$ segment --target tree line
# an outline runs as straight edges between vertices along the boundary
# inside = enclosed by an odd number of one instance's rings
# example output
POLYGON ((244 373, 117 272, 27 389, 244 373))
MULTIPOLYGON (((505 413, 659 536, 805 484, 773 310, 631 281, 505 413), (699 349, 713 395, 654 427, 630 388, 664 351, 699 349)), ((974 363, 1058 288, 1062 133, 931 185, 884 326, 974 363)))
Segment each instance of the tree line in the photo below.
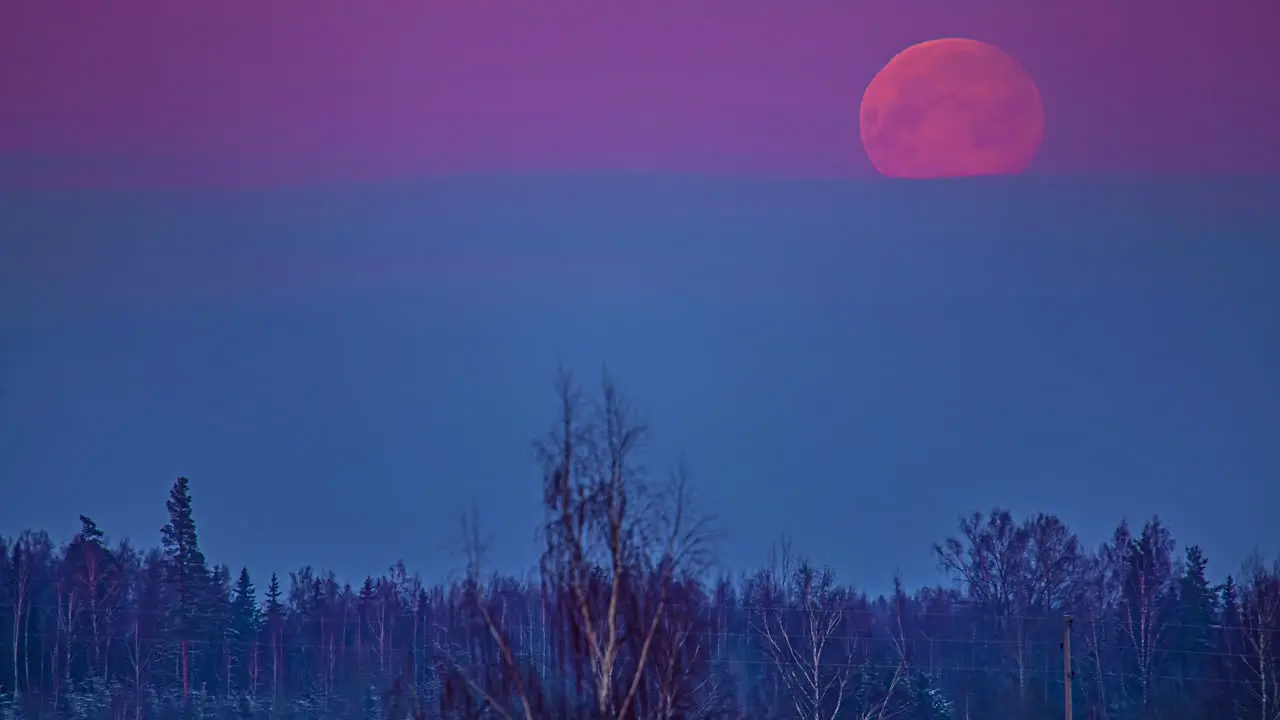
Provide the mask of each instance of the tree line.
POLYGON ((537 535, 542 551, 537 572, 517 578, 484 571, 484 539, 474 513, 460 524, 467 551, 465 572, 454 582, 429 584, 399 564, 354 586, 311 566, 267 578, 260 593, 248 570, 210 561, 200 549, 190 481, 179 477, 170 490, 159 549, 113 541, 85 514, 79 532, 60 548, 44 531, 27 530, 0 540, 0 718, 537 718, 647 719, 776 718, 886 720, 1061 718, 1069 688, 1076 718, 1280 720, 1280 566, 1255 554, 1221 585, 1208 582, 1206 555, 1194 544, 1178 549, 1170 530, 1154 517, 1136 526, 1123 521, 1100 547, 1089 547, 1059 519, 1046 513, 1018 519, 1002 508, 961 517, 955 533, 934 544, 933 555, 951 583, 909 590, 896 580, 889 595, 869 596, 782 541, 767 564, 736 579, 714 575, 707 519, 695 512, 684 472, 650 477, 639 460, 647 429, 609 381, 589 396, 566 374, 557 383, 555 423, 534 445, 542 474, 544 522, 537 535), (1070 666, 1062 642, 1069 623, 1070 666))

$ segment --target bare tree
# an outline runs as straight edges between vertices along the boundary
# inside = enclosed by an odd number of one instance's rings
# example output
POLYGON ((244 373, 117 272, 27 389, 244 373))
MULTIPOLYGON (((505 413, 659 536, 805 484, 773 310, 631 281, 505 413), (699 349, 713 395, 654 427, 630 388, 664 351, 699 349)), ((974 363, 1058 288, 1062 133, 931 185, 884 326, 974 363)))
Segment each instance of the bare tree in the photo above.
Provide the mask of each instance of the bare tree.
POLYGON ((1155 518, 1144 525, 1142 533, 1132 541, 1124 556, 1118 606, 1122 645, 1128 652, 1130 663, 1128 672, 1133 699, 1144 709, 1150 708, 1152 700, 1152 684, 1156 677, 1171 621, 1170 601, 1174 592, 1173 541, 1167 529, 1155 518))
MULTIPOLYGON (((722 715, 730 699, 725 691, 722 674, 714 667, 712 658, 715 629, 710 615, 698 611, 708 606, 701 585, 696 579, 683 578, 671 584, 668 599, 653 644, 647 679, 641 691, 639 715, 656 720, 701 720, 722 715)), ((642 597, 657 597, 652 578, 642 597)), ((630 649, 634 654, 638 649, 634 635, 630 649)))
POLYGON ((1256 551, 1244 563, 1242 575, 1242 611, 1241 615, 1244 645, 1241 655, 1242 663, 1249 677, 1245 683, 1250 697, 1247 717, 1262 720, 1280 720, 1280 658, 1276 644, 1280 634, 1280 560, 1275 561, 1271 568, 1267 567, 1261 554, 1256 551))
POLYGON ((1012 666, 1018 706, 1024 713, 1029 683, 1037 666, 1032 649, 1047 644, 1058 614, 1065 611, 1080 593, 1079 579, 1084 563, 1077 537, 1056 517, 1042 514, 1017 523, 1008 510, 996 508, 987 515, 979 512, 960 519, 959 534, 933 546, 940 567, 963 586, 965 593, 990 615, 995 625, 985 629, 1004 651, 1004 657, 1012 666), (1045 622, 1052 616, 1054 623, 1045 622))
POLYGON ((788 692, 798 718, 820 720, 836 718, 851 694, 859 641, 846 617, 847 593, 836 585, 834 575, 829 569, 816 570, 806 559, 793 557, 790 542, 784 539, 772 568, 758 573, 755 584, 756 629, 788 692))
POLYGON ((103 536, 92 521, 85 516, 80 516, 83 528, 77 539, 79 546, 79 573, 77 578, 81 586, 81 592, 88 604, 87 609, 92 637, 92 666, 99 677, 107 677, 109 652, 103 652, 109 645, 109 636, 105 637, 109 623, 109 610, 114 604, 120 588, 113 554, 103 544, 103 536))
POLYGON ((53 671, 53 691, 55 695, 59 692, 59 682, 64 679, 70 680, 72 651, 75 641, 75 628, 79 613, 79 587, 72 564, 65 559, 57 564, 54 573, 54 584, 56 603, 56 617, 54 645, 52 649, 51 664, 53 671), (61 658, 58 657, 58 646, 61 646, 61 658))
POLYGON ((24 625, 24 614, 30 612, 28 605, 31 589, 32 567, 30 543, 25 534, 13 543, 10 564, 14 575, 11 583, 12 591, 12 655, 13 687, 16 693, 19 688, 19 658, 20 642, 24 625))
POLYGON ((1085 687, 1094 700, 1092 704, 1099 720, 1106 720, 1109 715, 1109 692, 1107 679, 1111 673, 1109 660, 1112 656, 1113 640, 1117 632, 1114 620, 1120 594, 1119 571, 1112 570, 1120 564, 1115 548, 1119 545, 1122 549, 1128 541, 1128 528, 1122 524, 1112 541, 1104 544, 1097 554, 1088 558, 1087 582, 1082 586, 1079 610, 1085 649, 1081 663, 1090 669, 1091 687, 1085 687))
POLYGON ((942 544, 935 544, 934 551, 943 570, 962 583, 967 594, 992 616, 995 625, 988 630, 1007 652, 1007 658, 1013 665, 1019 707, 1024 701, 1031 668, 1026 622, 1029 601, 1034 592, 1029 585, 1029 554, 1031 535, 1027 527, 1018 525, 1007 510, 996 508, 988 516, 978 511, 960 520, 960 537, 948 537, 942 544))
POLYGON ((160 629, 160 601, 163 578, 163 561, 158 551, 152 550, 144 560, 134 557, 131 562, 137 563, 126 576, 133 580, 128 591, 133 600, 129 614, 125 642, 126 656, 132 672, 132 687, 134 695, 135 720, 142 716, 144 690, 152 670, 152 666, 158 655, 156 638, 160 629))
MULTIPOLYGON (((570 375, 562 371, 556 382, 557 416, 552 431, 534 447, 542 468, 545 520, 541 532, 545 543, 540 565, 542 598, 551 626, 550 641, 562 678, 573 680, 589 699, 592 716, 620 720, 636 716, 644 682, 653 679, 653 669, 663 630, 681 631, 671 624, 671 586, 695 572, 704 556, 706 521, 691 516, 689 492, 683 465, 667 484, 652 483, 638 457, 647 433, 606 373, 598 401, 589 403, 570 375)), ((494 673, 468 673, 455 662, 450 670, 467 692, 451 692, 457 706, 479 704, 505 717, 519 714, 530 720, 548 703, 535 679, 547 671, 527 672, 531 664, 519 662, 501 607, 496 614, 479 586, 478 566, 483 547, 473 513, 464 530, 468 550, 467 601, 496 652, 494 673)), ((672 683, 665 690, 673 699, 678 693, 672 683)))
POLYGON ((1080 590, 1080 581, 1085 565, 1082 547, 1078 537, 1056 516, 1041 513, 1025 521, 1023 525, 1028 535, 1028 608, 1045 616, 1052 615, 1068 609, 1078 598, 1080 590))
POLYGON ((909 602, 900 577, 895 574, 893 595, 888 627, 888 633, 894 656, 893 671, 885 687, 875 695, 861 697, 859 720, 891 720, 905 712, 909 705, 902 697, 903 691, 907 689, 911 661, 905 627, 905 619, 909 602))
MULTIPOLYGON (((525 672, 531 666, 518 662, 502 611, 497 619, 490 605, 492 593, 486 593, 481 582, 482 566, 488 543, 481 535, 478 510, 473 506, 469 515, 464 515, 461 522, 463 551, 466 559, 466 568, 462 586, 464 604, 479 617, 485 633, 492 641, 497 657, 493 658, 482 646, 477 653, 480 663, 470 662, 472 652, 459 653, 456 646, 437 646, 438 653, 446 664, 444 671, 449 679, 446 683, 445 702, 451 706, 472 707, 473 696, 483 702, 483 708, 491 710, 507 720, 517 716, 530 720, 540 716, 543 700, 536 672, 525 672), (465 691, 454 691, 457 681, 464 685, 465 691), (466 660, 461 660, 459 655, 467 655, 466 660)), ((468 651, 474 650, 473 644, 468 640, 468 651)))
POLYGON ((705 520, 689 517, 690 503, 685 472, 677 471, 665 493, 650 483, 638 456, 648 433, 605 372, 599 401, 589 406, 570 375, 562 371, 557 382, 558 422, 548 437, 534 446, 544 469, 545 545, 542 563, 543 579, 558 590, 571 646, 562 658, 591 689, 597 715, 622 720, 629 716, 645 675, 669 599, 670 583, 702 557, 706 535, 705 520), (647 576, 653 578, 653 596, 647 603, 628 603, 627 593, 639 592, 647 576), (639 633, 642 639, 632 656, 624 657, 625 632, 639 633), (585 658, 585 663, 571 662, 575 656, 585 658), (639 615, 628 616, 628 606, 639 615))
POLYGON ((378 656, 380 675, 386 676, 390 669, 393 661, 391 654, 394 642, 395 621, 401 610, 399 596, 391 582, 385 578, 381 578, 376 582, 372 611, 367 619, 368 630, 375 643, 375 651, 378 656))

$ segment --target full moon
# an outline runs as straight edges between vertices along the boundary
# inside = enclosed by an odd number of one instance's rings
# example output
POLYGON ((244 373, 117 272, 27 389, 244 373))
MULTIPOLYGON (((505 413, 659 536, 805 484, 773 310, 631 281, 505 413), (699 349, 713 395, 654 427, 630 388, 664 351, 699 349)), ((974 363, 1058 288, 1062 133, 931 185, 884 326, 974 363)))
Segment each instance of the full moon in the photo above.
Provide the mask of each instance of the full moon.
POLYGON ((1041 144, 1044 128, 1044 112, 1040 94, 1032 78, 1014 58, 993 45, 970 39, 944 38, 913 45, 892 58, 874 77, 863 94, 859 112, 860 137, 870 161, 882 175, 899 178, 936 178, 1015 174, 1027 169, 1041 144))

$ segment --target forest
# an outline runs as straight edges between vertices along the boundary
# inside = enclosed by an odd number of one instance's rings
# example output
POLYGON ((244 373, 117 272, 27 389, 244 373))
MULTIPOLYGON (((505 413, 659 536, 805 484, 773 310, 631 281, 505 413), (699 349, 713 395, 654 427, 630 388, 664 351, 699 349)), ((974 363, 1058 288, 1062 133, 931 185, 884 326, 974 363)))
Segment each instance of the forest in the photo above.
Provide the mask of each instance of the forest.
POLYGON ((313 565, 262 578, 201 552, 192 482, 178 477, 160 514, 162 547, 146 548, 110 538, 88 515, 80 515, 81 530, 62 545, 38 529, 0 537, 0 718, 116 719, 166 718, 584 718, 616 720, 746 718, 893 720, 1057 718, 1100 720, 1280 719, 1280 566, 1258 554, 1223 564, 1237 569, 1220 584, 1207 580, 1208 557, 1194 544, 1179 543, 1158 518, 1118 523, 1111 538, 1093 547, 1051 513, 1019 518, 1000 508, 962 515, 953 533, 932 545, 944 584, 870 596, 783 540, 765 565, 738 578, 718 575, 709 559, 714 537, 706 516, 695 513, 685 472, 648 476, 639 459, 647 429, 610 380, 588 394, 566 374, 557 383, 553 428, 536 441, 545 522, 531 538, 541 552, 537 571, 515 578, 486 571, 480 512, 460 519, 466 566, 454 582, 431 584, 399 564, 352 585, 313 565))

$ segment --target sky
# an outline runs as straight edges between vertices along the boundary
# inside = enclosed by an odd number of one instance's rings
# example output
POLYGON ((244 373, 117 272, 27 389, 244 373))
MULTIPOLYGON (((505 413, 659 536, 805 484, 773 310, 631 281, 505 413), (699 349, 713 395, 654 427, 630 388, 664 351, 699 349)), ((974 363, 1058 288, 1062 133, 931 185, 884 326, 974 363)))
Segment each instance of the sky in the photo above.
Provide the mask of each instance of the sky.
POLYGON ((929 545, 954 529, 958 514, 1002 505, 1022 514, 1053 511, 1096 546, 1124 516, 1137 522, 1159 512, 1179 538, 1201 542, 1219 574, 1233 571, 1254 545, 1275 553, 1280 381, 1280 246, 1275 182, 1006 180, 968 185, 592 177, 469 181, 198 196, 132 192, 30 193, 0 206, 16 239, 0 255, 0 432, 4 531, 31 524, 68 538, 83 511, 114 535, 156 543, 168 487, 179 473, 190 477, 208 556, 265 573, 313 564, 355 579, 400 559, 434 579, 457 569, 458 518, 474 501, 493 540, 491 562, 512 571, 533 563, 541 476, 530 447, 553 421, 555 369, 564 363, 591 386, 606 363, 654 431, 644 463, 660 475, 686 454, 700 509, 715 517, 719 562, 735 571, 760 563, 781 534, 852 582, 883 591, 896 570, 912 583, 937 581, 929 545))
POLYGON ((259 574, 315 564, 355 581, 400 559, 434 579, 457 569, 457 516, 475 501, 493 537, 493 565, 512 570, 533 564, 540 478, 529 445, 552 421, 551 381, 562 363, 592 384, 606 363, 654 428, 649 464, 659 473, 687 455, 701 506, 715 517, 722 566, 739 571, 760 563, 782 533, 854 584, 883 591, 896 570, 913 584, 938 580, 929 545, 954 529, 957 515, 1002 504, 1020 513, 1056 512, 1094 546, 1122 519, 1161 514, 1178 537, 1200 542, 1223 575, 1255 547, 1280 551, 1274 508, 1280 460, 1280 243, 1280 86, 1266 3, 1042 2, 644 2, 230 2, 202 6, 141 0, 111 6, 15 0, 0 9, 0 534, 35 525, 68 539, 85 512, 113 536, 157 543, 167 489, 178 475, 190 476, 206 553, 259 574), (877 178, 858 143, 857 100, 878 67, 911 42, 961 35, 995 43, 1019 59, 1039 85, 1047 116, 1044 146, 1024 177, 897 184, 877 178))
POLYGON ((599 3, 576 0, 456 2, 412 0, 179 3, 151 0, 89 5, 61 0, 13 0, 0 6, 0 155, 9 155, 8 182, 134 185, 279 185, 452 174, 598 170, 801 177, 866 177, 874 173, 858 142, 857 103, 869 80, 893 55, 916 41, 963 35, 998 45, 1022 62, 1040 87, 1048 118, 1044 147, 1032 170, 1055 173, 1271 173, 1280 168, 1280 76, 1271 29, 1280 24, 1280 7, 1250 0, 1172 4, 1155 0, 970 0, 905 0, 898 2, 720 0, 599 3))

